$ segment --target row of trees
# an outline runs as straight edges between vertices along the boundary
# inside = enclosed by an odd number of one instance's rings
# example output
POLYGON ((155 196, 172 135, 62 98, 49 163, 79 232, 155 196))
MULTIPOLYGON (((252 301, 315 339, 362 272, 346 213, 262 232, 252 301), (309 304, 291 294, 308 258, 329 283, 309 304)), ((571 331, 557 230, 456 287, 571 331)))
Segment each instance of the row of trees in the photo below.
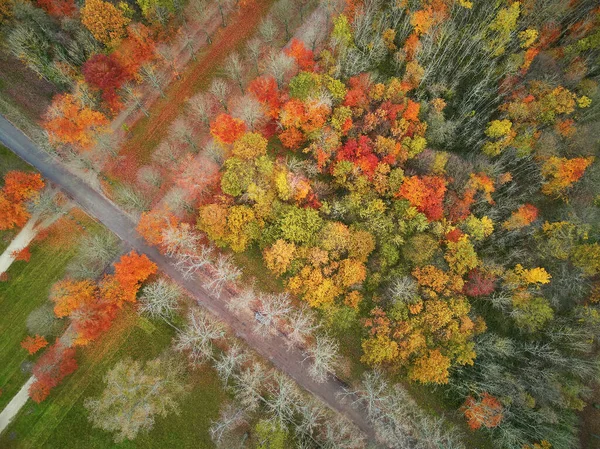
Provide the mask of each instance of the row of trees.
MULTIPOLYGON (((86 239, 83 244, 89 243, 100 252, 87 256, 83 252, 79 259, 83 264, 78 266, 73 270, 82 278, 66 278, 53 285, 49 298, 54 304, 53 311, 56 318, 62 319, 68 317, 69 325, 65 332, 42 355, 33 367, 34 383, 30 386, 29 395, 35 402, 42 402, 49 394, 51 389, 59 385, 64 378, 76 370, 77 366, 75 359, 76 347, 88 345, 109 329, 116 318, 120 309, 127 303, 136 302, 136 295, 142 284, 147 278, 156 272, 156 266, 144 255, 139 255, 134 252, 122 256, 119 261, 114 263, 114 273, 104 275, 99 282, 80 276, 90 272, 95 274, 104 269, 104 263, 109 262, 115 254, 114 244, 109 237, 99 236, 86 239)), ((45 307, 32 312, 27 322, 28 329, 36 337, 28 337, 21 345, 32 354, 47 345, 46 337, 56 335, 57 325, 55 318, 49 315, 45 307)))

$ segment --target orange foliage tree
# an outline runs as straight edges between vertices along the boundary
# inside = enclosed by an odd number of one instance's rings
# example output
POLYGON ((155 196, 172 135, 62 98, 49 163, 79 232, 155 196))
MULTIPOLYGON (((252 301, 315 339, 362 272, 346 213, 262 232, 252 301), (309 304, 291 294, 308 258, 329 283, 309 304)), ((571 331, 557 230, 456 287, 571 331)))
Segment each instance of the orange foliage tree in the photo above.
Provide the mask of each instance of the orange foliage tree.
POLYGON ((468 425, 473 431, 483 426, 487 428, 497 427, 501 422, 503 418, 503 407, 499 400, 486 392, 481 395, 481 399, 478 401, 471 396, 467 398, 461 409, 466 417, 468 425))
POLYGON ((547 195, 558 197, 564 197, 565 192, 571 185, 582 177, 586 169, 593 161, 594 157, 582 158, 583 157, 569 159, 565 158, 559 158, 553 156, 543 163, 542 170, 542 175, 546 178, 546 182, 542 186, 542 192, 547 195))
POLYGON ((293 38, 291 42, 290 47, 285 50, 285 53, 289 56, 294 58, 297 64, 299 69, 305 71, 310 71, 314 70, 315 65, 314 56, 313 52, 305 47, 303 42, 295 38, 293 38))
POLYGON ((47 340, 42 336, 37 335, 33 336, 27 336, 20 344, 22 348, 23 348, 31 355, 37 352, 48 345, 47 340))
POLYGON ((123 12, 111 3, 100 0, 87 0, 81 10, 81 21, 89 30, 96 39, 106 45, 112 45, 117 41, 125 36, 126 32, 125 28, 131 20, 123 14, 123 12))
POLYGON ((23 226, 27 221, 30 215, 26 207, 26 202, 33 200, 38 196, 40 191, 44 186, 44 182, 39 174, 35 173, 28 173, 17 171, 10 171, 5 175, 3 188, 0 191, 0 230, 5 230, 23 226))
POLYGON ((404 179, 397 196, 405 198, 431 221, 441 219, 443 215, 443 202, 446 189, 446 181, 442 178, 438 176, 412 176, 404 179))
POLYGON ((246 126, 244 122, 227 114, 222 113, 217 116, 210 126, 210 131, 213 137, 223 144, 231 144, 246 132, 246 126))
POLYGON ((83 102, 71 94, 62 94, 55 97, 49 110, 43 126, 49 134, 50 140, 57 143, 70 144, 74 145, 83 150, 87 150, 91 148, 95 142, 97 134, 108 124, 108 120, 101 112, 95 111, 84 105, 83 102))
POLYGON ((84 304, 91 302, 95 294, 95 285, 89 280, 76 281, 65 279, 54 284, 51 290, 50 298, 55 304, 54 311, 57 317, 61 318, 69 315, 84 304))
POLYGON ((534 205, 530 204, 524 204, 515 211, 511 215, 508 220, 503 223, 503 227, 508 230, 513 230, 521 228, 526 226, 530 224, 537 219, 538 215, 538 209, 534 205))

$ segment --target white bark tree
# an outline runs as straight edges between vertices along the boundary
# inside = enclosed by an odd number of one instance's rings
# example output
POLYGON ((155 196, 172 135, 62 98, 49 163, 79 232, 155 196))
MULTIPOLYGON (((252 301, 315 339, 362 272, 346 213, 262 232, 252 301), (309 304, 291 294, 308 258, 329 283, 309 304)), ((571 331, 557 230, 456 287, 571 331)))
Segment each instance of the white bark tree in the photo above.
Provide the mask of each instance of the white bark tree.
POLYGON ((308 357, 312 362, 308 370, 310 377, 314 380, 319 383, 325 382, 329 374, 335 372, 336 365, 339 361, 339 346, 335 340, 326 335, 316 335, 315 338, 316 339, 315 344, 311 346, 307 349, 308 357))
POLYGON ((179 302, 182 296, 182 292, 178 285, 161 278, 154 282, 146 285, 142 289, 141 295, 138 302, 140 314, 141 313, 155 319, 161 318, 166 320, 170 319, 179 307, 179 302))
POLYGON ((186 352, 191 365, 197 365, 213 358, 213 345, 211 341, 221 339, 225 334, 225 329, 221 322, 217 321, 211 317, 197 309, 192 309, 188 315, 188 324, 178 333, 175 346, 176 351, 186 352))
POLYGON ((197 247, 197 251, 193 253, 181 253, 177 255, 175 266, 182 274, 185 279, 192 279, 197 273, 197 272, 210 265, 213 259, 213 249, 206 245, 201 245, 197 247))
POLYGON ((238 280, 242 276, 242 271, 231 262, 230 256, 223 255, 219 255, 214 267, 215 269, 214 275, 203 285, 207 290, 219 298, 221 294, 228 283, 232 283, 238 280))

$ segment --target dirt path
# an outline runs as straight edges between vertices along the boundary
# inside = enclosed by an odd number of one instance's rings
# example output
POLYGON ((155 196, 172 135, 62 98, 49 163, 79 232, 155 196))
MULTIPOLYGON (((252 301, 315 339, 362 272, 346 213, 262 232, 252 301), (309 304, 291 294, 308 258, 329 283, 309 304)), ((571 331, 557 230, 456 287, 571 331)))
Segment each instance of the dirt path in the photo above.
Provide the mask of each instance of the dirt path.
POLYGON ((152 114, 147 118, 140 111, 125 122, 131 129, 131 138, 125 142, 120 154, 124 156, 135 155, 138 163, 143 164, 149 160, 149 153, 146 148, 150 145, 155 146, 165 137, 168 131, 168 125, 180 114, 183 103, 197 90, 197 86, 207 82, 224 62, 226 57, 243 42, 253 35, 261 19, 266 15, 274 0, 257 0, 253 5, 243 8, 228 18, 229 22, 227 27, 219 29, 212 42, 198 57, 195 61, 188 62, 187 67, 179 80, 175 79, 167 87, 164 98, 155 93, 153 101, 145 103, 148 109, 152 108, 152 114))
POLYGON ((331 376, 323 383, 315 383, 307 373, 305 357, 302 351, 296 348, 288 350, 285 337, 279 334, 266 339, 253 332, 254 324, 253 318, 234 314, 225 307, 230 297, 215 298, 207 293, 200 280, 186 280, 175 268, 171 259, 159 253, 157 249, 149 246, 137 232, 135 223, 121 210, 103 195, 70 173, 57 161, 52 159, 3 117, 0 116, 0 142, 37 169, 44 178, 60 187, 90 215, 98 220, 139 253, 145 254, 156 263, 160 270, 170 277, 191 295, 197 302, 220 320, 227 324, 236 336, 245 340, 255 351, 293 379, 303 388, 318 397, 331 408, 343 414, 353 422, 368 436, 371 441, 375 441, 375 434, 373 429, 362 410, 354 408, 347 400, 342 401, 339 395, 345 391, 345 387, 339 379, 331 376))

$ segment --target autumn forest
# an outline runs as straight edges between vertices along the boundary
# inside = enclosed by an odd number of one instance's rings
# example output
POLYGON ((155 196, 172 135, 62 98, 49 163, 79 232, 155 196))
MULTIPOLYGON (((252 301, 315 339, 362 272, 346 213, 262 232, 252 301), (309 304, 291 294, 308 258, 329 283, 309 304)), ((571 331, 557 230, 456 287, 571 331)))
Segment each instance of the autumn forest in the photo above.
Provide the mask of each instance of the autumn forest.
POLYGON ((589 0, 0 0, 0 448, 96 448, 600 449, 600 5, 589 0))

